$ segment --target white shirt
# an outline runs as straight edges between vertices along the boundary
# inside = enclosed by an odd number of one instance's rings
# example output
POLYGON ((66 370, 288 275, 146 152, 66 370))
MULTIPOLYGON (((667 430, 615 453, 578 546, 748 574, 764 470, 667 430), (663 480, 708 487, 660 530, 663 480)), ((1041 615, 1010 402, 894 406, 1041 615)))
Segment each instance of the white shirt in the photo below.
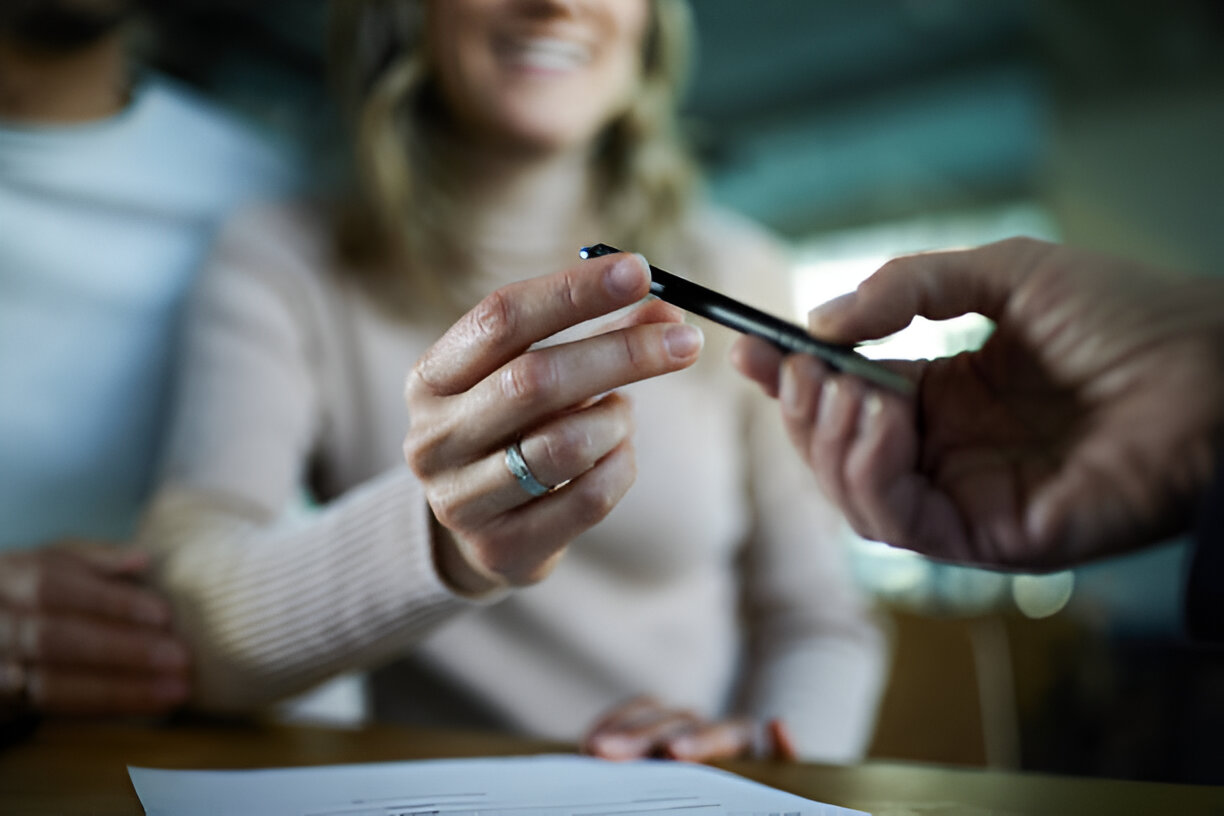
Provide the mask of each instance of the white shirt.
POLYGON ((179 308, 221 218, 244 200, 288 188, 290 163, 243 125, 164 77, 144 77, 126 110, 105 120, 72 126, 32 126, 0 121, 0 549, 35 545, 67 535, 114 539, 130 536, 152 479, 169 389, 179 308))

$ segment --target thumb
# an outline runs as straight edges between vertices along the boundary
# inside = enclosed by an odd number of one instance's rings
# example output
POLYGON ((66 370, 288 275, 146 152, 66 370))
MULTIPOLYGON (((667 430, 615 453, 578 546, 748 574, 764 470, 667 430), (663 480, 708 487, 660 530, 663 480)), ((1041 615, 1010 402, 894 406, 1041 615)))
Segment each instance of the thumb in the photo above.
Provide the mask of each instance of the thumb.
POLYGON ((817 307, 809 313, 809 327, 813 334, 831 342, 852 343, 884 337, 905 328, 917 315, 939 321, 975 312, 996 320, 1001 316, 1011 295, 1053 245, 1029 239, 1010 239, 974 249, 916 254, 893 259, 860 284, 856 290, 817 307))

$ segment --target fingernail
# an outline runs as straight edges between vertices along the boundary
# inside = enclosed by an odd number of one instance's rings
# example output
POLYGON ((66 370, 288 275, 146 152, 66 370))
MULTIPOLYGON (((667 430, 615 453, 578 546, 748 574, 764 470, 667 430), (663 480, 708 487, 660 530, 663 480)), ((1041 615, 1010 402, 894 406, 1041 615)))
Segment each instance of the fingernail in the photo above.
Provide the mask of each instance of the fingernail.
POLYGON ((703 334, 697 327, 685 324, 670 326, 664 333, 664 344, 666 351, 671 358, 679 360, 690 358, 699 352, 703 345, 703 334))
POLYGON ((176 669, 185 667, 189 661, 189 655, 186 649, 177 643, 169 642, 157 644, 151 651, 151 660, 153 667, 161 669, 176 669))
POLYGON ((644 269, 648 277, 648 264, 643 256, 635 254, 641 266, 636 268, 624 258, 618 259, 607 273, 607 282, 610 293, 616 296, 627 296, 640 288, 644 269))
POLYGON ((808 315, 809 329, 818 334, 819 330, 835 320, 841 314, 848 310, 852 304, 855 297, 856 292, 850 292, 832 299, 812 309, 808 315))
POLYGON ((864 405, 864 416, 868 419, 874 419, 883 412, 884 406, 884 402, 880 395, 874 393, 870 393, 867 398, 864 405))

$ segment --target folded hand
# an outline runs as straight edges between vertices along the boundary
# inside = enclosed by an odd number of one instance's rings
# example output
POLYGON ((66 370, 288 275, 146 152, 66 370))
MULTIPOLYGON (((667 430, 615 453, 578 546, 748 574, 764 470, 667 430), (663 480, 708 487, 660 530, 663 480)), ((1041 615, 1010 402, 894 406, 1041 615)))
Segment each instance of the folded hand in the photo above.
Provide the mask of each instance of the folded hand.
POLYGON ((0 554, 0 709, 14 710, 27 707, 54 713, 109 714, 161 714, 186 701, 189 690, 189 653, 170 631, 170 608, 165 600, 137 582, 148 568, 148 558, 143 553, 102 546, 53 547, 0 554))
POLYGON ((653 698, 643 696, 632 699, 612 709, 593 726, 582 740, 582 752, 605 759, 622 760, 654 757, 699 762, 746 757, 772 758, 786 760, 796 760, 796 749, 783 723, 777 719, 765 721, 744 717, 715 721, 706 720, 691 711, 668 707, 653 698))

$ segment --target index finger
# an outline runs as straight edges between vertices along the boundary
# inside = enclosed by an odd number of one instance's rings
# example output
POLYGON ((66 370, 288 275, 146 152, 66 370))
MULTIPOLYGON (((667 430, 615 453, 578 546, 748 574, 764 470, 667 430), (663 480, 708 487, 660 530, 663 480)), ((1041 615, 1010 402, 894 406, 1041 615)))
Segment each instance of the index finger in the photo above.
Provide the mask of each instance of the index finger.
POLYGON ((171 613, 169 603, 156 593, 125 578, 98 574, 81 562, 74 562, 68 554, 46 551, 45 558, 11 566, 0 577, 0 600, 14 608, 25 611, 37 610, 67 612, 162 628, 170 623, 171 613))
POLYGON ((571 326, 616 310, 640 300, 649 292, 650 276, 648 266, 640 256, 627 252, 587 261, 561 272, 517 282, 501 288, 489 295, 461 318, 423 355, 414 368, 409 381, 416 380, 435 395, 444 396, 465 391, 537 342, 571 326))
POLYGON ((68 576, 61 582, 49 582, 43 600, 48 609, 97 616, 135 624, 160 628, 168 626, 171 620, 170 603, 152 590, 126 580, 78 573, 68 576))
POLYGON ((56 552, 80 560, 99 573, 111 576, 137 577, 148 571, 152 560, 148 553, 113 542, 74 538, 56 540, 49 546, 56 552))

